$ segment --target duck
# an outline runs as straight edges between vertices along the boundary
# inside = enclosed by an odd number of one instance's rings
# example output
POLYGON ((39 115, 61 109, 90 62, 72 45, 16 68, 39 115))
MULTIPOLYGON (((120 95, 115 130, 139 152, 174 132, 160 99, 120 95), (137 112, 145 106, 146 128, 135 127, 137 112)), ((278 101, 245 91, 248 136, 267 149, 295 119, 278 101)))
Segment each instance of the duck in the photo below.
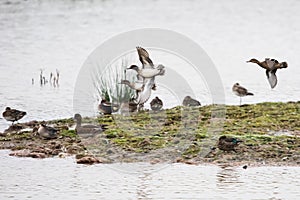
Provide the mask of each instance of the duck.
POLYGON ((127 80, 121 80, 121 83, 119 84, 124 84, 128 86, 132 89, 137 90, 135 91, 140 91, 142 90, 144 85, 143 82, 144 81, 139 81, 131 82, 127 80))
POLYGON ((39 126, 38 131, 38 133, 42 138, 47 139, 53 139, 57 138, 57 134, 58 130, 52 127, 48 126, 47 126, 43 123, 42 122, 39 126))
POLYGON ((255 94, 248 92, 248 90, 246 88, 242 87, 239 83, 235 83, 232 88, 233 93, 240 97, 240 106, 242 101, 241 97, 247 96, 251 95, 252 96, 255 94))
POLYGON ((122 102, 120 108, 120 112, 123 114, 130 113, 128 112, 133 112, 137 111, 138 105, 138 104, 131 100, 132 101, 126 102, 122 102))
MULTIPOLYGON (((137 72, 137 78, 140 84, 142 82, 142 86, 138 88, 134 101, 138 106, 138 110, 139 110, 144 107, 143 106, 149 99, 151 95, 151 90, 156 90, 155 77, 159 75, 162 76, 165 74, 165 68, 164 66, 160 64, 156 66, 155 66, 150 58, 149 54, 144 48, 140 47, 136 47, 140 62, 142 63, 142 67, 138 67, 137 65, 132 65, 126 70, 133 70, 137 72)), ((128 81, 127 83, 123 83, 128 85, 128 81)), ((136 87, 133 89, 137 89, 136 87)))
POLYGON ((90 124, 84 125, 82 125, 82 116, 78 113, 77 112, 74 116, 74 121, 76 122, 75 129, 76 133, 81 136, 86 137, 90 137, 102 132, 106 129, 105 126, 106 125, 98 125, 100 126, 90 124))
POLYGON ((159 75, 161 76, 165 74, 165 69, 164 69, 165 67, 164 66, 160 64, 160 66, 159 64, 156 68, 152 67, 154 68, 144 68, 140 69, 137 65, 132 65, 127 69, 130 69, 135 70, 138 74, 139 75, 144 78, 151 78, 159 75))
POLYGON ((163 105, 163 101, 158 97, 157 96, 150 102, 150 106, 153 111, 157 111, 162 109, 163 105))
POLYGON ((114 112, 117 112, 119 110, 119 106, 120 105, 111 103, 104 99, 103 98, 98 106, 98 110, 103 114, 110 114, 114 112))
POLYGON ((27 113, 25 111, 21 111, 16 109, 11 109, 10 107, 6 107, 6 108, 2 115, 3 116, 5 120, 10 121, 11 121, 13 126, 14 122, 19 120, 24 117, 27 113))
POLYGON ((269 83, 272 89, 276 86, 278 81, 277 80, 276 72, 278 69, 287 68, 288 66, 287 62, 279 62, 275 59, 265 58, 265 60, 261 62, 254 58, 253 58, 248 61, 247 62, 255 63, 261 67, 266 70, 266 75, 269 83))
POLYGON ((239 145, 242 141, 236 138, 228 137, 227 137, 223 135, 223 136, 220 137, 218 141, 217 145, 220 150, 227 151, 232 151, 236 152, 235 147, 239 145))
POLYGON ((186 96, 183 100, 182 105, 187 107, 200 106, 201 106, 201 104, 198 100, 194 99, 190 96, 186 96))

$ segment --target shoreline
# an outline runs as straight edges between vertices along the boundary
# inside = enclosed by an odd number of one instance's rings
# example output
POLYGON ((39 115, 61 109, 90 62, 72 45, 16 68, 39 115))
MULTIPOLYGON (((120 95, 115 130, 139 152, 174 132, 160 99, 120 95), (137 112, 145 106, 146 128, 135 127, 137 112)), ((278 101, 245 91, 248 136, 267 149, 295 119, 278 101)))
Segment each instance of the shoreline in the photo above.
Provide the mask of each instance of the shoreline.
POLYGON ((5 133, 0 134, 0 149, 9 149, 13 151, 9 155, 23 157, 44 158, 57 156, 62 157, 75 155, 77 162, 81 164, 139 162, 148 162, 152 164, 161 163, 182 163, 199 165, 204 164, 229 165, 234 166, 240 165, 255 166, 300 166, 300 101, 296 102, 278 103, 271 102, 238 106, 234 105, 223 105, 224 109, 218 105, 211 105, 199 107, 183 107, 179 106, 158 112, 144 111, 126 116, 117 114, 100 116, 95 119, 89 118, 84 118, 83 123, 105 124, 108 129, 92 138, 84 138, 77 135, 73 129, 74 123, 73 118, 47 121, 47 124, 59 129, 59 134, 57 139, 46 140, 39 137, 36 132, 39 122, 35 121, 17 124, 5 133), (240 145, 236 147, 236 152, 232 151, 228 152, 218 149, 216 143, 220 135, 235 137, 243 141, 240 145))

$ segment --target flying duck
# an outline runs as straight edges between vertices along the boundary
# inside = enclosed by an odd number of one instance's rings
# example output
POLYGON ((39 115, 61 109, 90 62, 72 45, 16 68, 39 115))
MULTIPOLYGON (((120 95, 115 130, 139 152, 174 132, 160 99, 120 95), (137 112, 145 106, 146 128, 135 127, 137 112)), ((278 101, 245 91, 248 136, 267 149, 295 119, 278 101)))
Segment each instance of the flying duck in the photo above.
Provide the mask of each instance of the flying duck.
POLYGON ((39 126, 38 130, 38 134, 45 139, 52 139, 57 138, 57 134, 58 130, 52 127, 48 126, 47 126, 43 123, 42 122, 39 126))
POLYGON ((194 99, 189 96, 186 96, 183 100, 182 105, 185 106, 189 107, 192 106, 201 106, 201 104, 198 100, 194 99))
POLYGON ((235 147, 239 145, 242 141, 236 138, 229 137, 223 136, 221 136, 218 141, 218 144, 217 145, 220 150, 227 151, 232 151, 236 152, 235 147))
POLYGON ((240 106, 241 104, 241 100, 242 102, 241 97, 242 97, 250 95, 254 96, 253 95, 255 94, 248 92, 248 90, 246 88, 242 87, 239 83, 235 83, 232 88, 233 93, 240 97, 240 106))
POLYGON ((277 69, 285 68, 289 67, 288 66, 287 62, 283 62, 279 63, 277 60, 273 59, 267 58, 263 61, 261 62, 254 58, 246 62, 250 62, 258 64, 258 65, 266 70, 266 75, 268 79, 268 81, 272 89, 277 85, 277 78, 276 73, 277 69))
POLYGON ((11 121, 12 123, 12 124, 16 121, 20 120, 22 118, 26 115, 26 112, 14 109, 9 108, 11 107, 6 107, 6 108, 2 115, 7 121, 11 121))
POLYGON ((105 130, 105 126, 103 125, 98 126, 90 124, 84 125, 82 125, 82 119, 81 115, 77 113, 77 114, 74 115, 74 120, 76 123, 75 130, 78 135, 86 137, 90 137, 95 135, 95 134, 103 132, 105 130))
MULTIPOLYGON (((137 93, 134 102, 139 105, 139 111, 140 109, 146 101, 147 102, 151 95, 151 89, 155 90, 156 87, 155 82, 155 77, 159 75, 161 75, 161 76, 165 74, 165 68, 162 64, 155 66, 149 56, 149 54, 144 48, 140 47, 136 47, 139 57, 140 62, 142 63, 142 67, 138 67, 137 65, 132 65, 127 69, 131 69, 136 71, 138 75, 137 74, 138 83, 142 83, 142 86, 136 87, 136 85, 134 85, 134 89, 136 89, 137 93)), ((126 82, 123 83, 127 85, 131 83, 126 82)), ((132 88, 133 84, 132 84, 128 86, 132 88)))
POLYGON ((150 106, 153 111, 156 111, 161 110, 162 106, 163 108, 163 103, 161 99, 156 96, 150 103, 150 106))

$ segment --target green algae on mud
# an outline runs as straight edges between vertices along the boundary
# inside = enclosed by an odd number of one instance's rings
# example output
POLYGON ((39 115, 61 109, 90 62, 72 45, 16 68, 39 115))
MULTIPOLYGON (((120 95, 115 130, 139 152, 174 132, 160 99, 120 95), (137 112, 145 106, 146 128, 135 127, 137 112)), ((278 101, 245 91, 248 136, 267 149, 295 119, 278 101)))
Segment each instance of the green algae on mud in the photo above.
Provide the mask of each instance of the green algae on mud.
MULTIPOLYGON (((71 147, 74 154, 82 154, 84 149, 92 150, 102 145, 100 157, 110 157, 113 155, 114 159, 107 159, 113 162, 119 162, 122 157, 113 154, 141 155, 160 154, 155 156, 159 158, 165 157, 164 151, 170 153, 172 149, 177 152, 176 156, 182 161, 191 160, 198 162, 215 162, 220 163, 229 161, 242 162, 281 162, 300 165, 300 102, 276 103, 266 103, 237 106, 228 106, 212 105, 193 108, 188 108, 179 106, 157 112, 149 111, 144 111, 124 116, 119 114, 109 115, 103 115, 96 118, 83 118, 84 123, 98 123, 107 125, 107 129, 97 137, 90 141, 85 142, 72 130, 66 130, 62 127, 69 127, 74 125, 74 121, 71 118, 67 119, 53 120, 46 123, 60 127, 60 139, 70 138, 78 143, 82 140, 84 147, 76 148, 69 143, 67 147, 71 147), (244 141, 234 152, 224 152, 215 148, 219 135, 226 135, 236 137, 244 141), (219 115, 214 109, 224 110, 223 114, 219 115), (202 154, 205 148, 210 150, 206 153, 202 154)), ((8 142, 13 143, 22 140, 40 142, 43 140, 37 140, 35 135, 31 133, 22 133, 18 134, 9 134, 0 138, 1 148, 5 147, 3 143, 8 142)), ((18 147, 31 148, 25 145, 19 145, 18 147)))

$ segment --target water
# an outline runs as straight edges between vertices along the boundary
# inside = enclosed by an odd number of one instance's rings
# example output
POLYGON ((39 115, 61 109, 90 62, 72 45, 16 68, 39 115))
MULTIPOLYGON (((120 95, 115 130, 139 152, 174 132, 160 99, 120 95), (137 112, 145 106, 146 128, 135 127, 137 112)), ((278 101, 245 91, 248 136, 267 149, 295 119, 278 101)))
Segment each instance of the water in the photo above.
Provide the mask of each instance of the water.
MULTIPOLYGON (((73 92, 79 70, 90 53, 104 41, 119 33, 139 28, 152 27, 174 30, 187 36, 199 44, 213 60, 223 81, 226 100, 226 104, 238 104, 240 99, 232 94, 231 88, 235 81, 248 88, 256 96, 243 98, 245 103, 255 103, 267 101, 298 101, 300 96, 299 81, 300 68, 298 67, 300 50, 299 1, 293 0, 287 2, 282 0, 262 1, 257 0, 246 2, 235 0, 225 2, 164 0, 145 2, 130 0, 118 1, 114 0, 106 1, 46 1, 26 1, 0 1, 0 111, 7 106, 27 111, 27 115, 21 122, 32 120, 46 120, 73 116, 73 92), (289 68, 277 71, 279 82, 274 90, 270 89, 263 70, 253 64, 245 64, 252 56, 261 60, 267 57, 289 62, 289 68), (55 88, 48 84, 40 88, 38 80, 41 67, 47 76, 58 68, 60 75, 60 86, 55 88), (30 84, 33 77, 36 84, 30 84)), ((284 168, 266 167, 243 170, 239 168, 226 170, 216 167, 191 166, 176 164, 156 173, 135 175, 115 171, 105 165, 87 166, 76 165, 72 159, 52 159, 38 160, 8 157, 2 154, 0 163, 2 172, 1 181, 1 197, 15 199, 65 198, 92 199, 103 197, 107 199, 113 196, 119 199, 158 199, 183 198, 242 199, 299 199, 299 168, 284 168)), ((210 98, 203 93, 194 95, 205 105, 210 103, 210 98)), ((0 117, 0 132, 10 124, 0 117)), ((127 164, 131 167, 138 164, 127 164)))
POLYGON ((300 167, 250 167, 245 170, 240 167, 231 167, 223 168, 215 166, 195 166, 183 164, 174 164, 166 166, 162 168, 160 164, 154 165, 142 163, 122 164, 113 164, 109 165, 101 164, 89 166, 76 164, 74 158, 52 158, 40 160, 29 158, 17 158, 8 156, 8 151, 1 150, 0 153, 0 168, 2 172, 0 179, 0 199, 88 199, 194 199, 258 199, 262 200, 266 199, 298 199, 300 195, 300 167))

